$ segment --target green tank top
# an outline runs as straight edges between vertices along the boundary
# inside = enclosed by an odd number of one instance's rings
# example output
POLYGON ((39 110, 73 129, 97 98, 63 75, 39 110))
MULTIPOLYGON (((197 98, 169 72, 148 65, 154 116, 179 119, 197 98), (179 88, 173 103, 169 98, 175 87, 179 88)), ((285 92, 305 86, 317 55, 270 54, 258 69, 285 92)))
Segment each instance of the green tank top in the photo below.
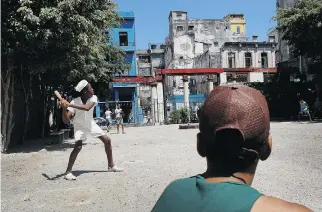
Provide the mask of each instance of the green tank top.
POLYGON ((204 178, 198 175, 194 177, 178 180, 171 183, 164 191, 151 212, 238 212, 249 212, 253 206, 255 202, 262 194, 256 190, 249 186, 241 183, 233 182, 211 183, 206 182, 204 178))

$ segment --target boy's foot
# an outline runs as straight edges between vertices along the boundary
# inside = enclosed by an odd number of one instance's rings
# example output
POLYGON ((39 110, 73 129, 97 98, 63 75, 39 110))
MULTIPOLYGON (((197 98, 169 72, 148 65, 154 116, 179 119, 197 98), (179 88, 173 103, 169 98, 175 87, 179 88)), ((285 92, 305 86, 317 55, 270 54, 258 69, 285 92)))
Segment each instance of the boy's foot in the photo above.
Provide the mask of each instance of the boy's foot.
POLYGON ((112 167, 108 167, 108 172, 122 172, 123 170, 123 168, 120 168, 115 165, 112 167))
POLYGON ((76 177, 71 173, 66 174, 64 177, 66 180, 71 180, 69 181, 76 180, 76 177))
POLYGON ((125 134, 124 130, 122 133, 123 134, 125 134))

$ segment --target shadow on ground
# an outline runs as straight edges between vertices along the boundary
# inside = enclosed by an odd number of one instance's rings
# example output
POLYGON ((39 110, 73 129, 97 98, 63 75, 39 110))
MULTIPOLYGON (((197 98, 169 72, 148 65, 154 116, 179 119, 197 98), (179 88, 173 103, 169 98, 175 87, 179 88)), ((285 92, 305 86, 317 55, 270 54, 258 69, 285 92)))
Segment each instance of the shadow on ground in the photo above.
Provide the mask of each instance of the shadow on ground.
MULTIPOLYGON (((109 172, 105 170, 77 170, 72 172, 74 176, 78 177, 79 176, 83 174, 94 173, 98 173, 109 172)), ((65 174, 66 173, 62 173, 57 175, 53 177, 49 177, 47 174, 43 173, 42 172, 42 176, 43 176, 48 180, 55 180, 60 178, 64 176, 65 174)))
MULTIPOLYGON (((44 149, 47 151, 66 151, 67 149, 74 148, 74 142, 63 142, 65 143, 57 144, 45 144, 41 143, 37 144, 27 144, 19 146, 16 146, 12 148, 7 152, 8 154, 13 153, 27 153, 36 152, 40 151, 44 149)), ((84 143, 83 146, 88 144, 84 143)))

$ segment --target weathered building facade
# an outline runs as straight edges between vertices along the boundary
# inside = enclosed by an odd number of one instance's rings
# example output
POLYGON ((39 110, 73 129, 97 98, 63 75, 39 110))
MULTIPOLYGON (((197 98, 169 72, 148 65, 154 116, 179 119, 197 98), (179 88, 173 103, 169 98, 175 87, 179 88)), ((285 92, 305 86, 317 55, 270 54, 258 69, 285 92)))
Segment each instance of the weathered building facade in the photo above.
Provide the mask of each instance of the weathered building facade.
MULTIPOLYGON (((151 123, 155 124, 156 123, 163 123, 164 119, 164 114, 163 91, 163 86, 160 86, 160 84, 148 83, 141 83, 139 86, 138 98, 140 107, 142 108, 145 118, 151 117, 151 123)), ((137 50, 136 53, 137 68, 139 76, 151 77, 155 77, 155 70, 160 69, 165 69, 164 53, 165 45, 163 44, 149 44, 149 48, 146 50, 137 50)), ((148 120, 144 120, 144 123, 148 122, 148 120)))
MULTIPOLYGON (((169 15, 169 33, 166 39, 165 60, 165 68, 193 68, 194 66, 195 58, 208 52, 215 58, 217 54, 217 59, 211 60, 211 64, 210 67, 221 67, 220 56, 220 47, 226 42, 237 42, 246 41, 245 30, 239 27, 246 25, 245 24, 243 15, 236 16, 227 16, 222 19, 188 19, 188 13, 184 11, 171 11, 169 15), (233 24, 236 30, 236 32, 231 32, 231 24, 233 24), (241 23, 234 22, 235 19, 243 20, 241 23), (237 33, 237 25, 238 25, 239 33, 237 33)), ((182 77, 177 76, 173 77, 168 77, 167 82, 168 87, 173 88, 169 92, 170 95, 183 95, 183 86, 182 77)), ((192 77, 192 82, 195 81, 193 76, 192 77)), ((203 67, 209 67, 209 63, 208 65, 203 67)), ((193 89, 193 84, 190 89, 193 89)))
MULTIPOLYGON (((238 82, 264 82, 266 78, 268 81, 272 74, 263 72, 241 73, 236 73, 236 69, 240 68, 265 69, 271 69, 276 68, 276 43, 272 36, 270 36, 268 42, 257 42, 257 36, 253 36, 253 42, 227 42, 223 44, 220 50, 220 54, 207 52, 203 54, 196 57, 194 62, 195 68, 199 68, 208 67, 215 68, 214 60, 220 63, 220 67, 224 68, 228 71, 220 76, 220 80, 214 77, 215 83, 220 81, 221 84, 227 83, 238 82)), ((196 82, 196 93, 207 93, 208 89, 207 88, 208 76, 198 76, 196 82)))

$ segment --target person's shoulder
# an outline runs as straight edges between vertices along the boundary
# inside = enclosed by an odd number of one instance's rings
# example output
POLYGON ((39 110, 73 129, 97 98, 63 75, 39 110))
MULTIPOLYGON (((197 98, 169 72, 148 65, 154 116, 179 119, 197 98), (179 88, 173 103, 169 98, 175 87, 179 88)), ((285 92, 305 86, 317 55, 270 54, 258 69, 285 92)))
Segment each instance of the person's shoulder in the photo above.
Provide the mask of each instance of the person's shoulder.
POLYGON ((282 211, 289 212, 287 211, 305 212, 313 211, 308 208, 302 205, 295 203, 288 202, 274 197, 266 196, 261 196, 255 203, 253 207, 252 208, 251 212, 274 212, 282 211))
POLYGON ((78 97, 74 98, 70 101, 73 102, 77 103, 81 101, 81 97, 78 97))
POLYGON ((93 102, 97 103, 98 101, 98 97, 95 95, 94 95, 89 99, 92 103, 93 102))
POLYGON ((176 189, 180 187, 184 187, 188 185, 192 185, 191 184, 195 185, 196 183, 195 184, 196 180, 195 177, 191 177, 189 178, 184 178, 175 180, 170 183, 167 187, 169 189, 176 189))

